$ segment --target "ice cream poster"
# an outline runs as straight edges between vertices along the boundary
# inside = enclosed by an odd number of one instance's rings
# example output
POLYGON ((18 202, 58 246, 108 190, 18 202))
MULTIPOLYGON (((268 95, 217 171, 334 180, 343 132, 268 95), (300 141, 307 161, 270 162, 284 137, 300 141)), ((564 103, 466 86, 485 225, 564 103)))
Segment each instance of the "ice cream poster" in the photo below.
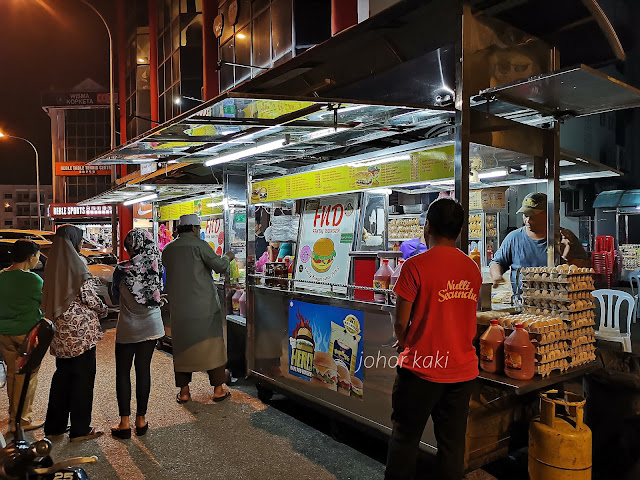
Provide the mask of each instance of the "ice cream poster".
POLYGON ((289 304, 289 374, 305 381, 318 388, 325 388, 349 396, 361 399, 363 395, 363 343, 362 330, 364 314, 360 311, 291 300, 289 304))
MULTIPOLYGON (((300 239, 296 261, 295 278, 301 282, 297 282, 297 288, 323 292, 329 291, 330 287, 311 283, 304 283, 304 279, 316 282, 346 285, 349 277, 350 258, 349 253, 353 248, 354 234, 360 211, 358 205, 359 194, 351 194, 324 198, 306 200, 302 217, 300 239)), ((346 293, 346 287, 334 287, 333 292, 338 293, 346 293)))

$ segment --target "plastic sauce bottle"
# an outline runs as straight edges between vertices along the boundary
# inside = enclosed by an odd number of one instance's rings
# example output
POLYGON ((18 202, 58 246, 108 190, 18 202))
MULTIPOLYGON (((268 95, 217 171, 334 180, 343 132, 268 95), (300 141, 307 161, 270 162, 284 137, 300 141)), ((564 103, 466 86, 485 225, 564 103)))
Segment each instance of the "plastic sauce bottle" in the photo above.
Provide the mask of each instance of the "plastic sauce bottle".
POLYGON ((533 378, 535 371, 535 348, 529 338, 529 334, 524 329, 523 324, 516 324, 516 329, 504 342, 504 370, 507 376, 516 379, 527 380, 533 378))
POLYGON ((477 264, 479 269, 481 269, 481 254, 476 245, 473 249, 468 256, 477 264))
MULTIPOLYGON (((391 276, 393 275, 393 271, 389 265, 389 259, 382 259, 381 264, 379 268, 376 272, 374 276, 373 283, 374 288, 384 289, 388 289, 390 284, 391 276)), ((374 301, 381 303, 384 303, 386 299, 385 293, 374 292, 374 301)))
POLYGON ((295 256, 291 256, 289 261, 288 270, 288 278, 291 279, 293 278, 293 274, 295 262, 295 256))
POLYGON ((500 326, 497 319, 491 319, 489 327, 480 338, 480 366, 485 372, 494 373, 502 373, 504 368, 504 345, 505 335, 503 327, 500 326))
POLYGON ((246 318, 246 290, 242 290, 242 293, 239 299, 239 313, 242 317, 246 318))
MULTIPOLYGON (((405 260, 403 259, 399 259, 398 264, 394 270, 392 275, 390 279, 389 290, 393 290, 398 279, 399 278, 402 267, 405 260)), ((396 302, 396 298, 395 294, 391 294, 391 301, 394 306, 396 302)))
POLYGON ((237 289, 232 298, 232 307, 233 313, 234 315, 238 315, 240 311, 239 301, 241 296, 242 296, 242 291, 241 289, 237 289))

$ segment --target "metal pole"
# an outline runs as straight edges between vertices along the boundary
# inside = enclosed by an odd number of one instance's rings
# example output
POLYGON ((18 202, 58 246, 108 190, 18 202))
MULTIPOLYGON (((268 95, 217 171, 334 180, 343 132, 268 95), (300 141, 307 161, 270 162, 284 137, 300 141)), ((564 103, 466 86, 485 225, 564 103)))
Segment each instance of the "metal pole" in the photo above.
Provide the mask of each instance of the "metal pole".
MULTIPOLYGON (((113 69, 114 65, 113 58, 113 42, 111 30, 106 20, 100 12, 90 3, 86 0, 79 0, 84 4, 93 10, 101 20, 107 30, 109 41, 109 66, 110 100, 110 144, 111 150, 115 149, 116 144, 115 139, 115 109, 114 86, 114 80, 113 69)), ((112 227, 112 243, 111 247, 113 252, 116 253, 117 243, 117 209, 115 204, 112 213, 111 221, 112 227)), ((116 167, 115 165, 111 167, 111 176, 112 184, 115 184, 117 178, 116 167)))
POLYGON ((4 135, 4 137, 18 139, 23 141, 27 143, 31 146, 34 151, 35 155, 36 179, 37 198, 38 216, 38 224, 39 230, 42 230, 42 214, 41 210, 40 189, 39 161, 39 155, 37 149, 33 143, 27 139, 22 137, 10 135, 4 135))

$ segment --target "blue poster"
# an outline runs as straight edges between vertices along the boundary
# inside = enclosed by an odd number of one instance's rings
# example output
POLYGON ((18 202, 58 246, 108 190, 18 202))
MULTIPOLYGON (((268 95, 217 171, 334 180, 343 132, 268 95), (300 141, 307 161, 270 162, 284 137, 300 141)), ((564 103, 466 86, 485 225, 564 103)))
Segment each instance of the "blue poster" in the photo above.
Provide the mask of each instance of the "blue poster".
POLYGON ((289 374, 306 381, 315 386, 335 391, 344 395, 362 399, 363 393, 363 373, 362 368, 363 346, 362 330, 364 314, 360 311, 297 301, 289 301, 289 374))

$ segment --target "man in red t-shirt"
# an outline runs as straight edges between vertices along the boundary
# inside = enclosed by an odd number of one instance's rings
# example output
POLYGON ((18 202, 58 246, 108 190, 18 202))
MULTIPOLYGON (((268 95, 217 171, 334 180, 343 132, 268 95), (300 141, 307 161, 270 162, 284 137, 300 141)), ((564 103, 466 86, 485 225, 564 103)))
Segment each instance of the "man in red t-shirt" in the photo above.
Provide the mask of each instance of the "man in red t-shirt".
POLYGON ((475 262, 457 248, 455 243, 466 217, 463 207, 453 198, 440 198, 432 203, 428 209, 424 235, 430 250, 406 260, 394 290, 397 296, 396 313, 394 326, 399 354, 397 374, 392 396, 392 412, 393 432, 389 447, 385 480, 412 479, 415 472, 419 443, 429 417, 432 416, 438 445, 437 460, 437 479, 458 480, 463 478, 466 427, 473 381, 478 375, 478 359, 472 342, 476 332, 476 313, 482 276, 475 262))

